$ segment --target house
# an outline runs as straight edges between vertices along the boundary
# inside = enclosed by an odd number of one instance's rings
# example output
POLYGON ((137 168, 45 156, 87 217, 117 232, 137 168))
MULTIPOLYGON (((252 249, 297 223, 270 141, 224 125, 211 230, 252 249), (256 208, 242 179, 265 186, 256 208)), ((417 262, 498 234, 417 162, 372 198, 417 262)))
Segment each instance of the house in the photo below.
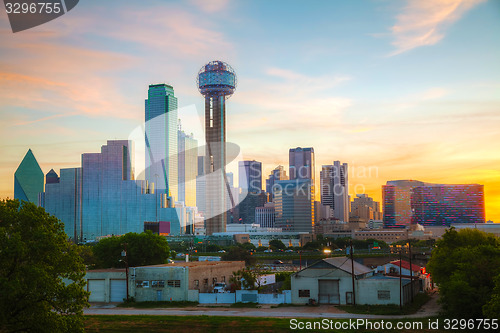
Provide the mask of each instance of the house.
MULTIPOLYGON (((348 304, 352 303, 352 280, 351 276, 352 268, 352 264, 351 259, 344 257, 335 257, 321 260, 307 267, 292 275, 291 279, 292 295, 292 304, 306 304, 311 299, 321 304, 348 304)), ((354 271, 355 279, 361 279, 373 275, 373 270, 354 261, 354 271)))
MULTIPOLYGON (((393 277, 380 274, 375 274, 373 270, 346 257, 336 257, 321 260, 310 266, 292 275, 291 282, 292 304, 306 304, 313 300, 320 304, 327 304, 344 305, 353 303, 353 274, 356 299, 356 304, 390 304, 409 303, 412 291, 410 279, 406 278, 393 277)), ((414 281, 414 294, 419 291, 414 281)))
POLYGON ((377 272, 385 275, 392 276, 399 276, 400 272, 400 265, 401 267, 401 275, 406 278, 410 278, 410 276, 414 279, 419 279, 419 290, 423 292, 432 289, 432 283, 431 279, 430 274, 426 272, 425 268, 411 263, 411 271, 410 268, 410 262, 403 260, 395 260, 383 265, 377 267, 377 272))
MULTIPOLYGON (((206 261, 202 262, 182 262, 129 268, 128 277, 128 285, 129 297, 134 297, 136 301, 198 301, 198 293, 212 293, 216 282, 224 282, 228 283, 234 272, 243 269, 246 264, 242 261, 206 261)), ((85 278, 87 282, 87 290, 91 292, 89 302, 122 302, 126 295, 126 274, 125 269, 88 270, 85 278)))

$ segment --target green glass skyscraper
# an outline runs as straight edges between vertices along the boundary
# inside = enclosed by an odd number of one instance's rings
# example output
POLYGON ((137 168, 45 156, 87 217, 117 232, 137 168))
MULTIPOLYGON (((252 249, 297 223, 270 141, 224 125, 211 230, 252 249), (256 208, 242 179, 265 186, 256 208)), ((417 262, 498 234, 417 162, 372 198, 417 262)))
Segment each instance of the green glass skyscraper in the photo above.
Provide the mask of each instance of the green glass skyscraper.
POLYGON ((165 84, 149 85, 148 97, 145 101, 145 178, 150 184, 155 182, 155 188, 161 193, 165 193, 174 200, 178 200, 178 132, 178 122, 177 99, 174 95, 174 90, 172 86, 165 84))
POLYGON ((14 175, 14 198, 16 199, 28 201, 38 205, 38 199, 39 193, 43 192, 44 188, 44 175, 38 163, 31 150, 29 149, 16 171, 14 175))

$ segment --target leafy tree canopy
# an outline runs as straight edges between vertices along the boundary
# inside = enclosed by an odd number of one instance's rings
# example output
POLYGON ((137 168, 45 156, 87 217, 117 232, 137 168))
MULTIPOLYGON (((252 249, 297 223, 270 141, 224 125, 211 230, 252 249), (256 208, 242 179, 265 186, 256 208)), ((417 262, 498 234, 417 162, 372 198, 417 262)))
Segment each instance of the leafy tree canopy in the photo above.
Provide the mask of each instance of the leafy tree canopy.
POLYGON ((96 244, 93 248, 94 255, 97 262, 96 267, 102 268, 121 267, 125 267, 125 260, 128 260, 128 265, 131 267, 160 264, 166 263, 169 256, 169 247, 166 238, 162 236, 154 234, 149 230, 142 233, 130 233, 120 236, 115 236, 103 239, 96 244), (122 251, 127 247, 127 253, 126 257, 122 256, 122 251))
POLYGON ((491 300, 495 285, 494 278, 500 274, 500 240, 493 235, 474 229, 465 229, 458 231, 453 228, 445 232, 442 239, 438 240, 427 267, 435 282, 439 284, 441 301, 447 314, 465 318, 481 318, 486 314, 482 312, 483 306, 491 300))
POLYGON ((274 250, 286 249, 286 247, 284 243, 281 240, 277 239, 272 239, 274 240, 269 241, 269 246, 274 250))
POLYGON ((234 246, 230 248, 228 252, 224 253, 221 258, 226 261, 245 261, 246 266, 252 265, 255 263, 256 259, 246 250, 242 248, 237 246, 234 246))
POLYGON ((46 213, 44 209, 27 202, 20 203, 16 200, 6 200, 0 202, 0 331, 74 332, 83 332, 83 308, 88 306, 88 294, 84 289, 85 266, 76 245, 69 243, 62 223, 56 218, 46 213))

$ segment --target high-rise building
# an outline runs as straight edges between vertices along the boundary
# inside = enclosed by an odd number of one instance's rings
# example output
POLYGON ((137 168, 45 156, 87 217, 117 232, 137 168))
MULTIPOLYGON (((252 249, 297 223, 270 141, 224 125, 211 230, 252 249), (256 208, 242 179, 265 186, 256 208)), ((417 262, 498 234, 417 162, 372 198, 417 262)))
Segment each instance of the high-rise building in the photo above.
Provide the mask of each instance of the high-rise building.
POLYGON ((382 188, 383 218, 385 228, 403 228, 409 226, 411 222, 411 194, 414 187, 426 185, 424 182, 413 180, 397 180, 395 181, 388 181, 382 188))
POLYGON ((206 150, 205 154, 206 158, 205 162, 206 182, 206 212, 205 216, 206 234, 210 235, 215 232, 225 232, 227 220, 226 211, 227 184, 226 169, 226 99, 232 95, 236 87, 236 76, 234 70, 226 63, 219 61, 212 61, 203 66, 198 73, 198 86, 200 93, 205 97, 205 122, 206 150))
POLYGON ((195 221, 185 219, 190 217, 190 207, 183 207, 171 208, 171 200, 166 194, 154 191, 154 183, 133 180, 134 176, 132 166, 134 153, 132 141, 122 140, 114 140, 101 147, 101 153, 86 153, 82 155, 82 166, 78 168, 61 169, 59 182, 46 184, 44 199, 44 207, 48 213, 53 214, 64 223, 67 235, 76 242, 93 239, 109 235, 120 235, 129 232, 143 232, 147 225, 154 225, 161 230, 165 227, 166 233, 177 235, 183 233, 188 225, 195 221))
POLYGON ((205 156, 198 156, 198 163, 197 161, 198 170, 196 180, 196 205, 200 213, 205 217, 206 211, 206 180, 204 176, 205 174, 205 156))
POLYGON ((259 225, 260 227, 265 228, 274 228, 275 226, 275 212, 274 203, 270 202, 269 203, 265 203, 263 207, 257 207, 255 211, 255 223, 259 225))
POLYGON ((43 192, 44 188, 44 175, 31 149, 29 149, 16 171, 14 175, 14 199, 22 200, 34 203, 38 205, 39 203, 39 193, 43 192))
POLYGON ((59 183, 60 179, 56 172, 52 169, 46 174, 46 184, 59 183))
POLYGON ((322 206, 329 206, 333 211, 333 217, 341 221, 348 222, 349 220, 349 206, 348 183, 348 167, 347 163, 340 164, 340 161, 334 161, 334 165, 323 165, 320 175, 321 202, 322 206))
POLYGON ((262 163, 254 160, 250 161, 239 161, 238 165, 239 169, 238 175, 239 183, 239 187, 249 192, 253 192, 260 193, 262 190, 262 163))
POLYGON ((178 134, 178 192, 179 196, 178 201, 184 202, 186 206, 192 207, 196 207, 196 179, 198 171, 198 144, 196 139, 191 135, 187 134, 183 131, 179 129, 178 134))
POLYGON ((299 148, 289 149, 289 174, 290 180, 299 179, 308 179, 312 180, 312 184, 314 187, 315 173, 315 165, 314 148, 299 148))
POLYGON ((275 219, 275 227, 280 228, 284 231, 305 232, 312 232, 313 228, 314 214, 314 202, 313 189, 310 179, 297 179, 293 180, 287 180, 277 181, 273 189, 274 193, 275 219))
POLYGON ((476 184, 452 185, 444 185, 435 184, 431 185, 414 187, 412 191, 411 202, 411 209, 412 213, 411 220, 411 224, 420 224, 426 226, 449 226, 453 223, 485 223, 484 190, 484 186, 476 184))
POLYGON ((350 217, 356 217, 364 222, 368 222, 370 220, 381 220, 380 206, 379 202, 374 201, 373 199, 365 194, 357 194, 351 204, 351 212, 350 217))
POLYGON ((251 223, 255 223, 255 211, 257 207, 261 207, 268 202, 268 196, 266 192, 262 191, 260 192, 249 192, 243 200, 239 203, 238 208, 238 214, 239 220, 238 218, 239 223, 244 223, 248 224, 251 223))
POLYGON ((266 191, 269 195, 270 199, 271 202, 272 200, 272 189, 276 181, 283 180, 288 180, 288 175, 287 177, 286 171, 283 166, 279 165, 273 170, 271 172, 269 176, 266 180, 266 191))
POLYGON ((169 196, 173 197, 173 201, 178 200, 178 122, 177 99, 174 95, 174 90, 172 86, 165 84, 149 85, 148 97, 145 101, 145 179, 150 183, 156 183, 156 190, 169 196))

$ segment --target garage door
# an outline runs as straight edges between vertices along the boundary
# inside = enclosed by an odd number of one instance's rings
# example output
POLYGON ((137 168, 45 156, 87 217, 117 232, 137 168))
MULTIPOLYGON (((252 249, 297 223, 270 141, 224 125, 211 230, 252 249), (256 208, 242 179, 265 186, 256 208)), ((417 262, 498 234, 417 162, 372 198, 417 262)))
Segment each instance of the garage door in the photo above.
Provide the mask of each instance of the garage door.
POLYGON ((88 291, 90 292, 89 301, 90 302, 104 302, 105 300, 105 296, 104 279, 100 280, 88 280, 88 291))
POLYGON ((340 304, 339 284, 339 280, 318 280, 319 286, 319 304, 340 304))
POLYGON ((123 301, 126 297, 126 280, 110 280, 111 284, 111 288, 110 299, 111 302, 123 302, 123 301))

